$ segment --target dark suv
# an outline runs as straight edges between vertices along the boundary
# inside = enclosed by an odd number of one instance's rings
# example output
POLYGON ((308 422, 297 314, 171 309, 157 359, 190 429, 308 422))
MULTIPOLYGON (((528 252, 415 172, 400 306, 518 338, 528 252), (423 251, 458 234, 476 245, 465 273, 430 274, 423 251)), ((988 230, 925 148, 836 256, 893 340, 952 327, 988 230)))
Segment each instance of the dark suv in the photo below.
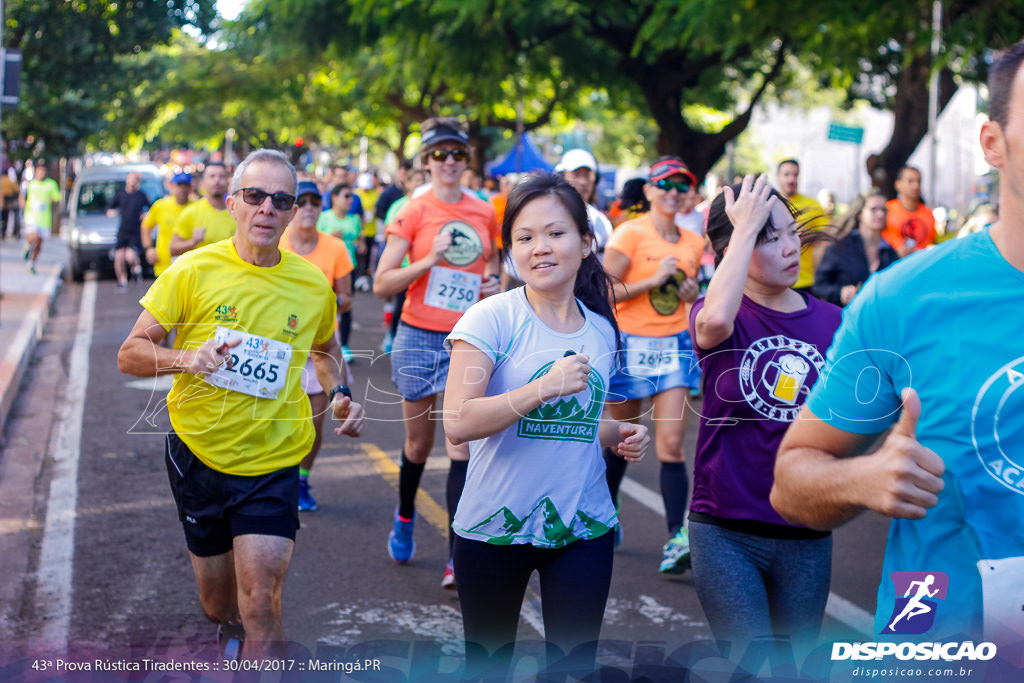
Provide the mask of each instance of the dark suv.
POLYGON ((141 176, 141 188, 152 203, 167 194, 162 178, 155 166, 148 164, 126 164, 106 166, 91 166, 83 168, 75 180, 69 203, 69 220, 70 273, 75 281, 82 281, 86 270, 94 268, 103 272, 113 270, 113 255, 120 217, 108 217, 105 213, 117 190, 124 188, 127 175, 132 172, 138 172, 141 176))

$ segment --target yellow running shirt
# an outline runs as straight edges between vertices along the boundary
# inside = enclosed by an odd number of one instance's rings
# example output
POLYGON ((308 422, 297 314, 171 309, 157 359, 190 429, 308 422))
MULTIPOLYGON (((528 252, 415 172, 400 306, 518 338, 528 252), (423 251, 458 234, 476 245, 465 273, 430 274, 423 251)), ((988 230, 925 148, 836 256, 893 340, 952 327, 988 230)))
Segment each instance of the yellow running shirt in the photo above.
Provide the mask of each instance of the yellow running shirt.
POLYGON ((191 203, 179 204, 173 196, 167 196, 155 201, 142 222, 143 229, 151 231, 154 227, 159 228, 154 246, 157 252, 157 260, 154 266, 154 273, 158 276, 171 265, 170 247, 171 237, 175 225, 183 212, 191 203))
POLYGON ((197 375, 178 373, 166 400, 172 426, 180 438, 201 461, 219 472, 236 475, 261 475, 298 464, 309 451, 314 435, 310 404, 299 382, 311 346, 328 341, 332 337, 337 308, 335 294, 318 268, 295 254, 283 251, 278 265, 267 268, 247 264, 239 257, 230 239, 184 254, 156 280, 140 302, 166 329, 177 329, 174 348, 196 348, 214 336, 218 325, 290 345, 292 349, 285 385, 276 399, 261 398, 211 385, 197 375))
MULTIPOLYGON (((819 203, 811 198, 798 193, 787 199, 800 213, 796 219, 797 224, 808 230, 817 230, 826 227, 828 222, 819 203)), ((810 287, 814 282, 814 275, 815 269, 812 245, 806 245, 801 252, 800 267, 798 279, 794 286, 798 289, 810 287)))
POLYGON ((221 211, 211 206, 207 199, 203 198, 193 203, 182 213, 174 227, 174 234, 191 241, 195 228, 205 228, 206 232, 203 239, 197 247, 201 247, 233 237, 236 229, 236 224, 227 209, 221 211))

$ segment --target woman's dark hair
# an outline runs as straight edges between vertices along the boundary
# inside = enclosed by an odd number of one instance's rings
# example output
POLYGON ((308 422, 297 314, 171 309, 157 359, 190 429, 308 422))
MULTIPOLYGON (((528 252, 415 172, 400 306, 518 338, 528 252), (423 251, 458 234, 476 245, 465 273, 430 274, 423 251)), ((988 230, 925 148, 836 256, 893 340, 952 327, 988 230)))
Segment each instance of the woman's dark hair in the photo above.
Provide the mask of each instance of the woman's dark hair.
MULTIPOLYGON (((709 207, 707 222, 707 235, 715 256, 715 267, 719 265, 730 242, 734 227, 725 210, 725 195, 724 190, 716 196, 709 207)), ((812 230, 807 227, 817 216, 802 212, 775 189, 771 187, 771 194, 784 204, 790 213, 797 220, 797 230, 802 246, 821 241, 834 241, 832 237, 822 230, 812 230)), ((777 230, 770 215, 758 234, 756 244, 761 245, 774 235, 777 230)), ((741 184, 731 185, 734 197, 739 197, 741 184)))
POLYGON ((643 213, 649 211, 650 207, 649 203, 644 192, 644 187, 647 181, 643 178, 635 178, 625 182, 620 195, 620 208, 624 211, 631 210, 643 213))
POLYGON ((879 188, 873 187, 860 193, 857 197, 850 205, 847 212, 844 217, 835 236, 836 239, 841 239, 847 236, 854 230, 860 228, 860 215, 869 199, 873 197, 881 197, 885 200, 885 195, 879 188))
POLYGON ((342 191, 350 189, 350 185, 346 183, 340 183, 333 186, 330 191, 330 195, 332 199, 341 193, 342 191))
MULTIPOLYGON (((547 196, 555 197, 565 207, 584 242, 592 240, 594 235, 588 219, 586 205, 578 192, 562 176, 548 173, 540 173, 515 186, 508 198, 501 229, 503 248, 503 260, 512 247, 512 227, 518 215, 526 205, 535 200, 547 196)), ((596 254, 596 243, 592 243, 592 249, 582 261, 576 276, 573 294, 590 309, 606 318, 614 328, 617 350, 621 349, 620 333, 612 306, 612 283, 596 254)))

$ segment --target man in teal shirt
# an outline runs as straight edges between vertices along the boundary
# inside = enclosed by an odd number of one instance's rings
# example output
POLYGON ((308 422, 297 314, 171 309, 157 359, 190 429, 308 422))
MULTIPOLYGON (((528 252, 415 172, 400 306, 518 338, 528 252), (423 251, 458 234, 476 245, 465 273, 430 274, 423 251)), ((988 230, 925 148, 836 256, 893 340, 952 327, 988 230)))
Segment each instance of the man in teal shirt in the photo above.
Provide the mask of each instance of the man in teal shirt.
POLYGON ((845 313, 828 354, 828 365, 779 448, 771 502, 785 519, 817 529, 834 528, 868 508, 892 518, 875 621, 877 640, 897 635, 907 641, 988 641, 998 646, 1000 659, 1021 667, 1020 643, 1024 641, 1024 377, 1020 304, 1024 297, 1024 121, 1024 41, 1011 48, 989 68, 990 118, 981 127, 980 140, 985 159, 999 171, 1000 219, 989 228, 909 256, 870 278, 845 313), (922 581, 940 588, 926 618, 902 624, 899 619, 913 585, 922 581), (878 448, 867 453, 880 433, 889 432, 878 448))

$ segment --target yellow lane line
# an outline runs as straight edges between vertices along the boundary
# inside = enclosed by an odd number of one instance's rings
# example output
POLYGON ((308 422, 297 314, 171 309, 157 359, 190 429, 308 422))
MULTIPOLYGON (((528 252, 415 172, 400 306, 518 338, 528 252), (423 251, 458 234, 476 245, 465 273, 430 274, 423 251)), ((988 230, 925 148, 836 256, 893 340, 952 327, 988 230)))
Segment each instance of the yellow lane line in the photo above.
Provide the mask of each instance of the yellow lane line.
MULTIPOLYGON (((426 520, 445 536, 449 531, 449 520, 447 511, 430 496, 421 487, 417 493, 416 506, 417 515, 426 520)), ((360 446, 370 459, 375 470, 390 484, 397 490, 400 471, 400 467, 391 460, 384 451, 374 444, 362 442, 360 446)))
MULTIPOLYGON (((443 534, 449 533, 449 520, 447 512, 427 493, 422 488, 417 491, 416 508, 417 514, 426 520, 443 534)), ((375 470, 390 484, 397 489, 400 469, 387 455, 384 451, 374 444, 364 442, 359 445, 369 458, 375 470)), ((540 597, 532 588, 528 586, 523 598, 523 618, 543 639, 544 629, 540 607, 540 597)))

